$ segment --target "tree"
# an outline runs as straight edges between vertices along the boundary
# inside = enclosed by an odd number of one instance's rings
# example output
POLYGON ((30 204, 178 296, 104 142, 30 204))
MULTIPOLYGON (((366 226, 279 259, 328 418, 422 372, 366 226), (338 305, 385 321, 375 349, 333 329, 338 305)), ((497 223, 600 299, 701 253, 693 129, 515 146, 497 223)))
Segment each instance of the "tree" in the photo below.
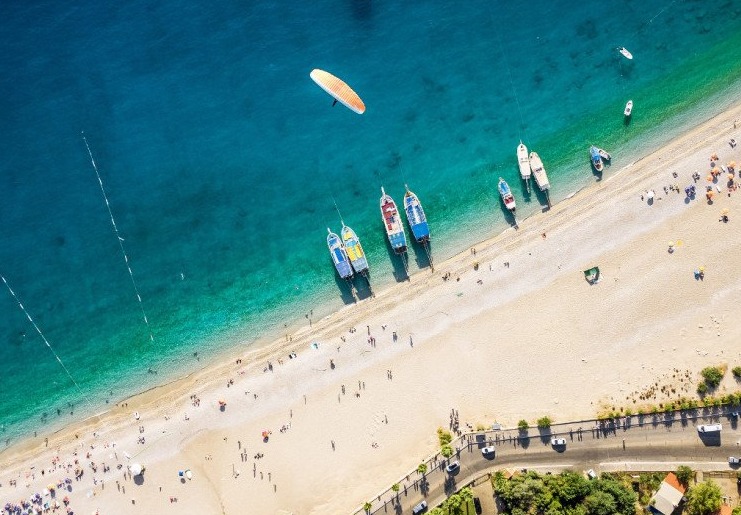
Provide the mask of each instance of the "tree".
POLYGON ((539 429, 549 429, 552 423, 551 419, 547 416, 545 416, 537 420, 537 425, 539 429))
POLYGON ((702 377, 704 378, 705 382, 709 388, 716 388, 720 383, 724 375, 724 370, 719 367, 705 367, 701 372, 702 377))
POLYGON ((459 494, 453 494, 445 501, 444 505, 448 510, 449 515, 461 515, 463 512, 463 507, 462 509, 463 502, 459 494))
POLYGON ((687 494, 687 511, 689 515, 711 515, 719 511, 722 503, 722 493, 720 487, 710 479, 690 488, 687 494))
POLYGON ((734 377, 738 380, 739 379, 741 379, 741 366, 737 366, 732 369, 732 373, 734 377))
POLYGON ((582 475, 572 471, 565 471, 555 476, 551 476, 552 486, 551 486, 560 502, 564 506, 573 506, 589 494, 591 487, 587 479, 582 475))
POLYGON ((694 478, 694 471, 688 466, 682 465, 677 468, 676 475, 680 483, 686 487, 689 486, 690 481, 694 478))
POLYGON ((609 476, 601 476, 594 484, 595 489, 608 494, 614 499, 616 508, 614 513, 619 513, 623 515, 634 515, 635 511, 635 504, 637 500, 637 496, 633 490, 616 479, 609 476))
POLYGON ((613 496, 606 492, 602 491, 595 491, 586 497, 584 501, 584 505, 589 515, 612 515, 617 513, 617 504, 613 496))
POLYGON ((518 422, 518 429, 522 432, 526 432, 528 429, 529 425, 527 421, 523 419, 518 422))
POLYGON ((472 502, 474 497, 472 491, 470 487, 465 487, 460 490, 458 494, 460 497, 465 507, 465 511, 467 515, 468 515, 468 507, 472 502))
POLYGON ((453 438, 452 433, 448 432, 450 431, 444 430, 441 426, 437 431, 439 442, 441 446, 441 447, 451 442, 453 438))
POLYGON ((400 490, 400 485, 399 483, 395 483, 391 486, 391 490, 396 493, 398 493, 400 490))
POLYGON ((454 453, 453 448, 448 444, 444 444, 446 445, 443 445, 440 452, 442 456, 446 458, 450 458, 454 453))
POLYGON ((732 515, 741 515, 741 506, 734 508, 732 512, 732 515))
POLYGON ((370 511, 372 508, 372 503, 370 502, 365 502, 363 506, 364 511, 366 511, 366 513, 370 513, 370 511))
POLYGON ((423 463, 420 463, 417 468, 417 472, 423 475, 427 472, 427 464, 423 463))

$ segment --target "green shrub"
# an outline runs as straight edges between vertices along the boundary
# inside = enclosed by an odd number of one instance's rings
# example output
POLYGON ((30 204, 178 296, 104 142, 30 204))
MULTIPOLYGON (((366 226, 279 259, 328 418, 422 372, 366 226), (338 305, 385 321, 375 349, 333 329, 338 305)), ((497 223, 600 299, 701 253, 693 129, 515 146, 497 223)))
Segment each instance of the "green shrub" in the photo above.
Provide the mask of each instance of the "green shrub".
POLYGON ((523 432, 527 431, 527 430, 529 426, 528 422, 525 420, 523 419, 518 422, 518 429, 523 432))
POLYGON ((697 389, 697 393, 700 395, 704 395, 707 393, 708 389, 708 385, 703 381, 698 384, 697 389))
POLYGON ((544 417, 538 419, 537 421, 537 425, 539 429, 545 429, 550 428, 552 422, 550 418, 548 416, 544 416, 544 417))
POLYGON ((677 469, 676 474, 677 478, 681 484, 687 487, 694 476, 694 471, 688 466, 681 465, 677 469))
POLYGON ((439 443, 441 447, 451 442, 453 438, 451 432, 443 429, 444 428, 438 428, 437 432, 439 441, 439 443))
POLYGON ((732 369, 732 373, 735 379, 736 377, 737 381, 739 379, 741 379, 741 366, 737 366, 732 369))
POLYGON ((709 388, 716 388, 720 383, 724 375, 724 371, 719 367, 705 367, 701 372, 702 377, 704 378, 705 382, 709 388))

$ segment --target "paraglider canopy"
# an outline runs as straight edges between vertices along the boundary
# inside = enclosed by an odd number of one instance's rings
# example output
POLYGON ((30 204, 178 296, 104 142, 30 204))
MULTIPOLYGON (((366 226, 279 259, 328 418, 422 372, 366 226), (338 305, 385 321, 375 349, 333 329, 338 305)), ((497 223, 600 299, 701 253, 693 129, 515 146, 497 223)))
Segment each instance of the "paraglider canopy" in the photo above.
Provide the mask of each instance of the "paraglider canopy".
POLYGON ((138 463, 134 463, 130 466, 130 470, 133 476, 137 476, 141 474, 143 471, 143 467, 138 463))
POLYGON ((364 103, 357 94, 342 80, 328 72, 318 69, 313 69, 310 74, 311 79, 329 94, 335 98, 335 102, 340 102, 348 108, 358 114, 362 114, 366 111, 364 103))

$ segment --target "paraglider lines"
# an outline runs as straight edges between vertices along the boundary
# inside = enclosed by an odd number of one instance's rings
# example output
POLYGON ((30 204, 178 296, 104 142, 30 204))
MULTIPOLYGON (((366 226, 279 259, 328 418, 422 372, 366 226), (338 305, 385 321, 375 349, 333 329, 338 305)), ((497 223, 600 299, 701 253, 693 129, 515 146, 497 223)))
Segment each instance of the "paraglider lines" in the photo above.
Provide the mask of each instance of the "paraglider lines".
POLYGON ((11 287, 4 276, 0 274, 0 278, 4 283, 9 292, 15 300, 20 308, 42 339, 66 373, 69 378, 78 390, 82 393, 82 390, 71 374, 40 329, 32 318, 11 287))
POLYGON ((144 308, 142 299, 134 277, 132 269, 129 263, 129 259, 123 244, 124 239, 120 236, 104 186, 95 161, 92 154, 90 147, 83 131, 82 138, 85 144, 94 170, 97 177, 104 200, 109 213, 112 226, 117 239, 137 298, 145 324, 149 332, 150 341, 153 341, 153 334, 144 308))

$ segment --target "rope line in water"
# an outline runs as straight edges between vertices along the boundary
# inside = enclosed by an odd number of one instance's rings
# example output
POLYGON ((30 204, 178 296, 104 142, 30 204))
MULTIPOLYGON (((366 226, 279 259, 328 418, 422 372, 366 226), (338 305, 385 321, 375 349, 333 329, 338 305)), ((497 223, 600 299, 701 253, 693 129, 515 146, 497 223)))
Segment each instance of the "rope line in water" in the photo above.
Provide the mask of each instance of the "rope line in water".
POLYGON ((4 276, 0 274, 0 278, 4 283, 9 292, 15 300, 20 308, 26 316, 29 321, 56 359, 66 373, 69 378, 78 390, 82 393, 82 390, 60 358, 33 319, 9 284, 4 276))
POLYGON ((149 332, 150 341, 154 340, 152 331, 144 308, 143 303, 125 248, 123 244, 124 238, 121 237, 116 223, 111 208, 100 174, 84 132, 82 132, 82 138, 84 142, 94 170, 98 180, 99 184, 110 218, 113 229, 116 236, 134 289, 145 324, 149 332))

